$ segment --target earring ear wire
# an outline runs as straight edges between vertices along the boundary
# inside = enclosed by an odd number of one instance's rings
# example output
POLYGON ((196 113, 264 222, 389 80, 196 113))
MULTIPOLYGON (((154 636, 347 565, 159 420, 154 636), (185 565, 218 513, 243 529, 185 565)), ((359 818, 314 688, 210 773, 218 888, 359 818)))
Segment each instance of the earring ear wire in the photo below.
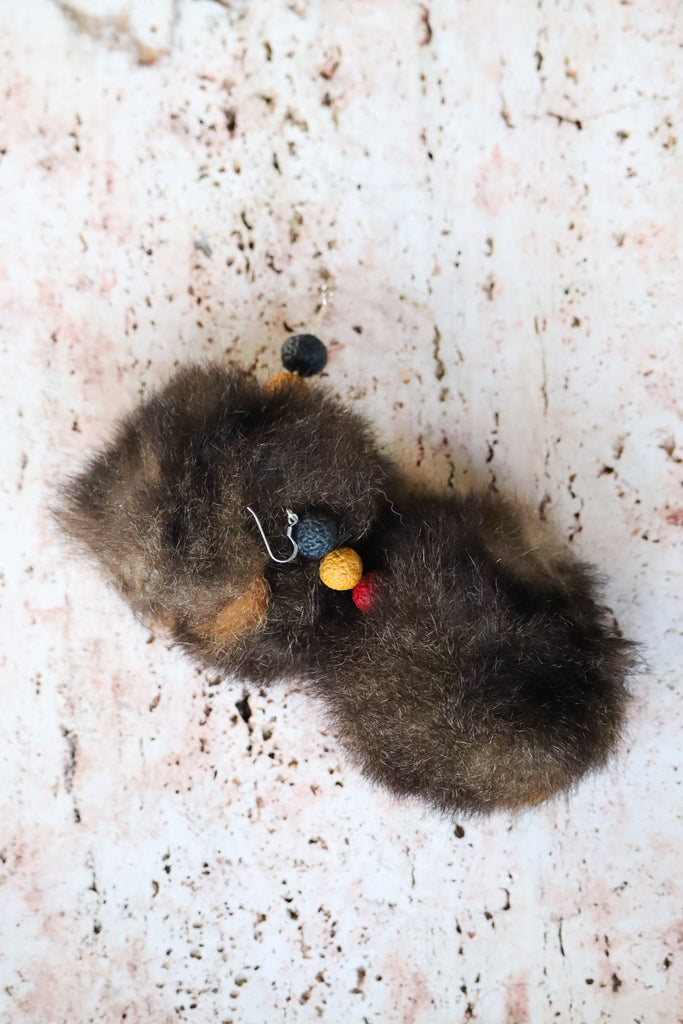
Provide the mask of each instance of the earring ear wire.
POLYGON ((298 556, 298 546, 292 535, 293 528, 298 522, 298 516, 289 509, 286 510, 287 514, 288 524, 285 535, 292 545, 293 550, 289 557, 284 559, 279 558, 274 555, 270 547, 269 543, 259 519, 256 513, 249 505, 247 509, 253 517, 259 530, 268 554, 272 561, 281 564, 286 564, 293 561, 298 556))

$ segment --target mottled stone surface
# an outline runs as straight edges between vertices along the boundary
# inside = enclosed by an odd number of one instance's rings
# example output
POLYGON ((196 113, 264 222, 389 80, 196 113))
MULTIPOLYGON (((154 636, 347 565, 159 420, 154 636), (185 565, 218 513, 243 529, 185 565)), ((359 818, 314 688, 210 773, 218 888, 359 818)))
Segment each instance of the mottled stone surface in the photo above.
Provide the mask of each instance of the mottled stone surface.
POLYGON ((14 1024, 327 1021, 366 1024, 598 1024, 672 1024, 683 1019, 683 895, 681 881, 681 556, 683 481, 681 301, 683 16, 678 0, 590 5, 559 0, 267 0, 5 1, 0 10, 0 250, 2 473, 2 799, 0 834, 0 1017, 14 1024), (564 800, 515 819, 446 823, 373 789, 348 767, 315 713, 296 689, 244 696, 240 682, 209 679, 140 628, 90 567, 72 557, 54 536, 46 510, 54 483, 107 434, 110 424, 182 359, 227 356, 268 375, 279 368, 279 346, 288 332, 309 330, 329 342, 328 380, 336 391, 373 418, 387 447, 416 478, 445 488, 482 481, 521 495, 611 577, 607 597, 625 631, 647 645, 627 742, 615 766, 564 800))

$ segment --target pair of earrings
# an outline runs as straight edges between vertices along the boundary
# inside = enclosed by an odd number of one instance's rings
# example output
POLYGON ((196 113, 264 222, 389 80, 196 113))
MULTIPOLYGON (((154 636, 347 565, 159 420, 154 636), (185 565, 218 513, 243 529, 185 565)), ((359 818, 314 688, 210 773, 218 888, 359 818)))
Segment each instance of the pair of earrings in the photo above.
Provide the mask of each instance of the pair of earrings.
MULTIPOLYGON (((340 591, 351 590, 354 602, 361 611, 368 611, 374 602, 376 595, 376 587, 372 573, 364 575, 362 560, 356 551, 348 547, 337 548, 338 529, 333 519, 323 514, 310 513, 300 519, 292 510, 287 509, 287 525, 285 536, 293 548, 288 558, 279 558, 274 555, 256 512, 247 506, 256 523, 270 558, 278 564, 289 564, 300 554, 309 560, 320 559, 319 578, 330 589, 340 591)), ((281 357, 285 370, 270 378, 266 385, 268 392, 292 386, 305 386, 304 378, 320 373, 327 363, 327 351, 325 346, 315 335, 303 334, 290 337, 282 344, 281 357)))

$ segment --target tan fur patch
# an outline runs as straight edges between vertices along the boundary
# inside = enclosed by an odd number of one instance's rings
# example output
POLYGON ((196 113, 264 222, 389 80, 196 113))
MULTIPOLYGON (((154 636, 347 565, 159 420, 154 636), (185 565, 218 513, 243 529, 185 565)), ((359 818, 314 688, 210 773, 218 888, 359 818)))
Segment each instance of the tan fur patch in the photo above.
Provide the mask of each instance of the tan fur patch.
POLYGON ((198 628, 199 634, 221 646, 230 646, 245 633, 257 630, 265 622, 270 591, 266 581, 261 577, 257 577, 244 595, 227 603, 216 616, 204 621, 198 628))

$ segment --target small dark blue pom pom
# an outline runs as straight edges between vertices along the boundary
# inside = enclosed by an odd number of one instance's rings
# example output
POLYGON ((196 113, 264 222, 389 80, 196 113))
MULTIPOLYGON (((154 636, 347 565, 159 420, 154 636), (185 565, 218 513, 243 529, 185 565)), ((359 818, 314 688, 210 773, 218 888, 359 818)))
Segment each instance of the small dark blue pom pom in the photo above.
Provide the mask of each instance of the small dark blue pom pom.
POLYGON ((300 555, 308 559, 321 559, 336 547, 338 538, 338 529, 334 520, 329 516, 322 514, 311 514, 302 517, 294 529, 292 535, 298 546, 300 555))
POLYGON ((281 353, 282 362, 287 370, 298 374, 303 377, 312 376, 322 371, 327 361, 327 351, 325 345, 315 336, 308 334, 303 334, 290 337, 283 343, 281 353))

